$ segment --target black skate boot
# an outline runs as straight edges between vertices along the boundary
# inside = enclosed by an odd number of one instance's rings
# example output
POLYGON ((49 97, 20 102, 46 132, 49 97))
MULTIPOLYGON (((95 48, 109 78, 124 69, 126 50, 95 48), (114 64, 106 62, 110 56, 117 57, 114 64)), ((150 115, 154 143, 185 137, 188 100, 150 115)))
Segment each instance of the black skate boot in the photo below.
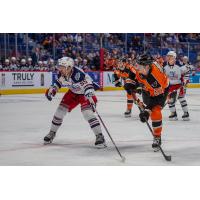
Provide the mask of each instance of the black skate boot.
POLYGON ((189 113, 188 112, 184 112, 183 116, 182 117, 183 120, 185 121, 189 121, 190 120, 189 117, 189 113))
POLYGON ((52 143, 52 142, 56 135, 56 133, 52 131, 50 131, 44 138, 44 144, 48 144, 52 143))
POLYGON ((124 113, 125 118, 131 117, 131 110, 128 110, 125 112, 124 113))
POLYGON ((174 121, 178 120, 176 110, 174 113, 173 111, 169 117, 170 122, 171 121, 174 121))
POLYGON ((101 134, 96 135, 95 147, 96 146, 98 148, 103 148, 107 147, 105 141, 103 134, 99 133, 101 134))
POLYGON ((152 147, 154 151, 155 152, 159 151, 159 147, 161 144, 161 137, 156 136, 156 138, 155 136, 153 142, 152 147))

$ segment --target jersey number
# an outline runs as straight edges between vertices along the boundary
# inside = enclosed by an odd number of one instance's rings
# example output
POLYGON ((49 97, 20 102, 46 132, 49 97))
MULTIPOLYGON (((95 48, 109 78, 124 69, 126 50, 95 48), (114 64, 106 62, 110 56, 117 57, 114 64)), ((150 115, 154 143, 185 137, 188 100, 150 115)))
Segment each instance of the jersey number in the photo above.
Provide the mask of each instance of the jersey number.
POLYGON ((88 83, 86 80, 84 80, 80 82, 80 85, 83 86, 88 83))

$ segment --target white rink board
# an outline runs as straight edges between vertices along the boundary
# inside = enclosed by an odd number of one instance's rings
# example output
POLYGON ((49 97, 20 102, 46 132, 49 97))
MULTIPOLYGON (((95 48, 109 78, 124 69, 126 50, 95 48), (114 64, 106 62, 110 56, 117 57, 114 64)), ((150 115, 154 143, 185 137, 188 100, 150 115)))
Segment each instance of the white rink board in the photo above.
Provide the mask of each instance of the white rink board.
POLYGON ((42 94, 0 96, 0 108, 1 112, 0 119, 1 123, 0 130, 0 165, 93 165, 149 165, 200 165, 200 89, 188 89, 188 93, 187 98, 189 106, 191 121, 185 122, 181 120, 182 111, 178 102, 177 108, 179 121, 175 122, 168 121, 169 110, 166 106, 163 113, 163 148, 167 154, 172 154, 172 162, 166 162, 163 158, 160 152, 154 153, 151 148, 152 138, 146 125, 140 122, 138 116, 138 109, 134 106, 132 117, 127 119, 122 116, 126 108, 126 96, 124 91, 100 92, 97 93, 99 101, 97 108, 121 152, 126 158, 126 162, 122 163, 105 131, 103 131, 107 141, 108 148, 104 149, 96 149, 94 146, 94 136, 89 127, 81 115, 80 108, 77 108, 65 117, 63 125, 59 130, 53 145, 43 146, 43 138, 48 132, 53 115, 59 102, 64 94, 58 94, 52 102, 48 102, 42 94))
POLYGON ((107 86, 111 87, 115 87, 114 80, 114 75, 113 77, 114 73, 110 71, 106 71, 104 72, 103 73, 103 86, 105 87, 109 87, 107 86))

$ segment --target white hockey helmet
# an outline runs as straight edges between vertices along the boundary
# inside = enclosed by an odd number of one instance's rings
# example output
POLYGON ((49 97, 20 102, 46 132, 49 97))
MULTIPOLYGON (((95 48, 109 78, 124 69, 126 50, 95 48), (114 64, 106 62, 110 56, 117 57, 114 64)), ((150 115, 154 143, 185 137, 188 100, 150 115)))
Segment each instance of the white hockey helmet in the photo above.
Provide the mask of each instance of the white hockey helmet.
POLYGON ((38 65, 43 65, 43 62, 42 61, 38 61, 38 65))
POLYGON ((25 59, 21 59, 21 64, 26 64, 26 60, 25 59))
POLYGON ((68 57, 62 57, 62 58, 58 60, 58 64, 59 66, 63 66, 67 68, 68 67, 69 67, 73 68, 74 66, 74 60, 72 58, 68 57))
POLYGON ((5 63, 10 63, 9 59, 5 59, 5 63))
POLYGON ((29 62, 33 60, 32 59, 30 56, 27 60, 28 60, 29 62))
POLYGON ((169 51, 167 54, 167 56, 173 56, 175 59, 177 56, 176 52, 173 51, 169 51))
POLYGON ((11 57, 11 61, 16 61, 16 57, 11 57))
POLYGON ((47 66, 48 65, 48 61, 43 61, 43 65, 47 66))

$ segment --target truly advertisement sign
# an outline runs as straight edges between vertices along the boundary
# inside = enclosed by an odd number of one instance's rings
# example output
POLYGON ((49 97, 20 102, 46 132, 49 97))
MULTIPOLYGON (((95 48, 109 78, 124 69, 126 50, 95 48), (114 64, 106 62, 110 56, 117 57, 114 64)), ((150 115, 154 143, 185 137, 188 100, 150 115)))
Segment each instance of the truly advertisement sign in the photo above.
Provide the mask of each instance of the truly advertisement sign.
POLYGON ((52 73, 50 72, 33 72, 29 71, 31 72, 0 72, 0 85, 1 89, 13 89, 38 88, 46 88, 50 86, 51 84, 52 77, 52 73))
POLYGON ((12 75, 12 79, 13 81, 12 86, 15 87, 23 86, 27 87, 28 86, 34 86, 34 75, 36 75, 32 72, 13 72, 11 73, 12 75))

